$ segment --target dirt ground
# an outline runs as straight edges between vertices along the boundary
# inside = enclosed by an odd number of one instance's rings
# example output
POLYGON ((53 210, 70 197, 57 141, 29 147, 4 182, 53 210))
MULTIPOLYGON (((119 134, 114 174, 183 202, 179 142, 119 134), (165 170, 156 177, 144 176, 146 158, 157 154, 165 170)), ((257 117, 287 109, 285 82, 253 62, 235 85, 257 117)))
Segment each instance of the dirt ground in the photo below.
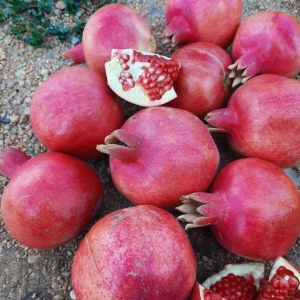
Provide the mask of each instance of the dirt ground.
MULTIPOLYGON (((36 139, 31 130, 29 122, 29 114, 31 97, 37 86, 57 70, 71 64, 62 57, 62 53, 72 46, 70 42, 62 43, 55 39, 50 39, 42 49, 34 49, 17 40, 12 36, 8 34, 8 25, 3 25, 0 29, 0 148, 3 149, 10 145, 25 151, 30 156, 38 155, 46 150, 36 139)), ((42 251, 28 248, 23 246, 11 237, 4 225, 3 219, 0 214, 0 300, 13 299, 18 300, 41 299, 76 299, 72 289, 70 273, 73 257, 80 242, 89 228, 74 240, 67 244, 56 249, 42 251)), ((227 263, 242 262, 246 260, 228 252, 219 245, 212 236, 208 228, 191 230, 187 233, 195 250, 198 264, 197 280, 201 282, 210 275, 220 270, 227 263)), ((101 208, 94 221, 111 212, 132 205, 114 187, 109 174, 108 157, 104 155, 88 162, 99 174, 104 187, 104 197, 101 208)), ((152 27, 157 38, 159 47, 159 53, 168 55, 174 51, 171 45, 163 45, 164 15, 165 1, 143 0, 130 0, 121 2, 133 7, 144 16, 152 27)), ((300 0, 261 0, 243 0, 244 10, 243 18, 260 11, 271 10, 278 10, 291 13, 300 21, 300 0)), ((221 168, 235 158, 226 143, 224 135, 214 136, 221 154, 221 168)), ((300 267, 300 239, 286 257, 300 267)), ((57 13, 56 17, 72 25, 73 19, 62 11, 57 13)), ((300 187, 300 179, 296 176, 300 166, 288 172, 296 184, 300 187)), ((0 176, 0 196, 8 181, 6 177, 0 176)), ((131 115, 136 109, 129 105, 126 112, 127 116, 131 115)), ((269 262, 265 265, 270 266, 273 262, 269 262)))

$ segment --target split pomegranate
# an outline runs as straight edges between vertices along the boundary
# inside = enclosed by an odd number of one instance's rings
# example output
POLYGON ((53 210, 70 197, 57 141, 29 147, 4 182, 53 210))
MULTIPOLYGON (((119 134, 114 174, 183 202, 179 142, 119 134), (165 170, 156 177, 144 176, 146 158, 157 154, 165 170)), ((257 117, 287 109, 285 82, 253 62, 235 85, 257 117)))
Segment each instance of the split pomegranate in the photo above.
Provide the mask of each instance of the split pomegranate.
POLYGON ((0 164, 0 172, 5 175, 9 174, 10 181, 4 190, 1 202, 1 211, 5 225, 15 239, 24 245, 33 248, 44 249, 57 247, 66 243, 78 235, 90 222, 99 208, 102 195, 102 185, 96 173, 84 163, 78 159, 65 154, 53 152, 43 154, 30 159, 28 156, 26 161, 22 152, 16 149, 10 148, 7 151, 1 150, 0 153, 2 160, 0 164))
POLYGON ((224 270, 209 278, 201 285, 196 282, 191 293, 189 300, 233 300, 237 299, 262 300, 272 299, 291 300, 295 300, 300 299, 300 294, 299 285, 300 277, 299 270, 288 261, 282 257, 278 257, 275 262, 271 271, 270 276, 263 277, 264 269, 263 264, 259 264, 247 263, 243 264, 227 265, 224 270))
POLYGON ((30 120, 33 132, 42 144, 52 151, 57 151, 67 153, 84 159, 95 157, 100 154, 96 149, 97 143, 102 143, 105 137, 112 131, 120 127, 123 123, 124 113, 122 108, 115 100, 113 94, 107 85, 104 78, 100 74, 83 67, 77 67, 75 68, 66 68, 57 72, 38 87, 33 96, 30 109, 30 120))
POLYGON ((83 240, 75 256, 72 267, 72 285, 78 300, 93 300, 112 299, 116 300, 131 299, 156 300, 185 300, 189 296, 196 278, 196 258, 188 237, 177 220, 169 213, 156 207, 146 205, 142 205, 119 210, 111 213, 98 221, 87 234, 83 240))
POLYGON ((197 190, 204 191, 209 187, 217 171, 219 160, 218 150, 212 138, 204 124, 194 115, 186 111, 168 107, 150 107, 142 110, 130 117, 119 130, 115 131, 105 139, 105 145, 98 145, 97 150, 110 155, 110 169, 113 181, 118 190, 135 204, 149 204, 169 210, 174 209, 180 202, 181 195, 197 190))
POLYGON ((291 179, 277 166, 264 160, 253 158, 245 158, 230 163, 218 174, 212 185, 209 193, 195 193, 182 197, 183 205, 179 206, 178 210, 184 213, 178 219, 188 222, 185 229, 209 225, 214 235, 220 244, 229 251, 246 258, 258 260, 272 260, 281 255, 285 255, 294 245, 300 233, 300 194, 291 179))
POLYGON ((223 105, 227 98, 230 82, 227 77, 229 73, 228 67, 231 63, 231 60, 228 54, 221 48, 216 45, 208 43, 194 43, 185 46, 176 51, 172 56, 172 59, 176 60, 181 66, 181 67, 178 77, 174 82, 174 88, 177 94, 177 98, 170 102, 168 105, 186 110, 198 116, 203 117, 210 111, 223 105))
POLYGON ((175 0, 167 0, 166 5, 166 11, 165 15, 166 19, 166 23, 165 36, 172 36, 172 42, 176 44, 181 43, 206 42, 213 43, 225 48, 230 45, 238 28, 241 21, 242 13, 242 0, 205 0, 197 1, 175 0))
POLYGON ((250 78, 258 74, 274 74, 287 77, 291 77, 300 71, 300 23, 291 15, 281 12, 261 12, 248 17, 240 26, 235 36, 232 48, 232 58, 235 63, 230 66, 231 72, 230 77, 235 78, 233 82, 233 86, 246 82, 250 78))
MULTIPOLYGON (((104 63, 110 60, 111 50, 114 49, 135 49, 141 51, 156 52, 156 42, 152 31, 146 20, 142 17, 134 10, 122 4, 110 4, 102 7, 95 12, 89 19, 83 31, 83 45, 84 55, 89 68, 105 75, 104 63)), ((76 58, 78 56, 74 54, 76 58)))
POLYGON ((176 60, 146 52, 141 52, 131 49, 113 49, 111 56, 111 60, 105 64, 106 73, 108 84, 115 93, 123 99, 135 104, 146 107, 161 105, 173 99, 177 96, 173 88, 173 82, 177 77, 180 67, 176 60))
POLYGON ((265 74, 254 78, 236 90, 230 99, 226 108, 217 109, 207 114, 206 121, 216 128, 210 128, 210 132, 223 132, 227 133, 228 142, 233 150, 240 155, 248 157, 255 157, 267 160, 283 168, 293 167, 300 162, 300 86, 300 82, 296 80, 270 74, 265 74))

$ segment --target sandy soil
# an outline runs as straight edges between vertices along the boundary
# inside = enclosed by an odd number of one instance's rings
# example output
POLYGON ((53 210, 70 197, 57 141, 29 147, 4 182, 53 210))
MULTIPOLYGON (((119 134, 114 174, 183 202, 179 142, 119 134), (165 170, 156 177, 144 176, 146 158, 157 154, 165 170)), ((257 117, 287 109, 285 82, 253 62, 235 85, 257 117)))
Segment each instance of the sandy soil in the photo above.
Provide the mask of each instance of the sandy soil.
MULTIPOLYGON (((71 63, 60 55, 71 46, 70 42, 62 43, 55 39, 51 39, 40 49, 34 49, 15 39, 8 34, 8 25, 0 27, 0 149, 12 145, 24 151, 30 156, 34 156, 46 151, 33 135, 29 122, 29 115, 31 98, 37 86, 57 70, 67 66, 71 63)), ((73 257, 80 242, 89 228, 73 241, 56 249, 39 251, 25 247, 13 239, 5 227, 0 214, 0 300, 13 299, 76 299, 72 290, 70 273, 73 257)), ((225 263, 244 262, 244 259, 227 252, 216 242, 208 228, 193 230, 188 233, 196 253, 198 265, 197 279, 201 282, 210 275, 223 268, 225 263)), ((99 174, 104 186, 104 200, 100 211, 96 217, 95 221, 112 211, 130 206, 130 202, 121 195, 114 187, 110 177, 107 157, 103 155, 99 158, 88 162, 99 174)), ((160 54, 168 55, 174 51, 171 45, 163 45, 164 15, 165 1, 144 0, 134 1, 129 0, 123 2, 139 11, 150 22, 158 41, 160 54)), ((243 18, 259 11, 272 10, 288 11, 300 20, 300 2, 296 0, 259 1, 255 0, 244 0, 244 11, 243 18)), ((223 135, 215 138, 221 153, 222 166, 235 158, 227 146, 223 135)), ((300 267, 300 239, 286 257, 300 267)), ((75 20, 61 11, 55 16, 71 26, 75 20)), ((0 176, 0 196, 8 181, 6 177, 0 176)), ((300 185, 295 168, 291 173, 296 183, 300 185)), ((129 106, 126 113, 130 116, 135 109, 129 106)))

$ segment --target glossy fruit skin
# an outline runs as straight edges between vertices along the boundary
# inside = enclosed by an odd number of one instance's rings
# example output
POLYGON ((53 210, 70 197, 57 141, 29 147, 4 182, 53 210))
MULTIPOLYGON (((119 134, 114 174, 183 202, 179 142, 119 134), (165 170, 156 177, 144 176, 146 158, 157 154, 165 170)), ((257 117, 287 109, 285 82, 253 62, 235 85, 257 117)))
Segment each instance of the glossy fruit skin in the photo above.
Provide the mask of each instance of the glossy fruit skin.
POLYGON ((173 43, 178 44, 184 44, 198 42, 208 42, 218 45, 223 48, 229 46, 232 41, 241 21, 242 13, 242 0, 192 0, 188 1, 182 0, 167 0, 166 5, 166 28, 165 32, 166 36, 173 36, 172 39, 173 43))
POLYGON ((213 111, 207 115, 207 122, 213 126, 218 127, 214 131, 221 131, 227 133, 228 141, 232 149, 240 155, 248 157, 255 157, 270 161, 282 168, 287 168, 295 165, 300 162, 300 138, 299 134, 300 130, 300 82, 296 80, 270 74, 264 74, 251 79, 235 91, 228 103, 227 108, 219 109, 213 111))
POLYGON ((119 210, 111 213, 98 221, 87 234, 80 246, 75 256, 72 267, 72 285, 78 300, 108 300, 112 299, 119 300, 129 299, 134 300, 142 299, 147 300, 171 300, 175 299, 186 300, 191 291, 196 277, 196 259, 193 249, 187 236, 178 221, 169 213, 159 208, 147 205, 142 205, 119 210))
POLYGON ((38 87, 33 96, 30 108, 30 120, 33 132, 41 143, 51 151, 63 152, 84 159, 96 157, 100 154, 96 149, 96 144, 104 141, 105 136, 122 125, 124 116, 123 108, 115 101, 113 94, 107 85, 105 79, 100 75, 84 67, 75 67, 62 69, 58 71, 38 87))
POLYGON ((156 53, 156 42, 152 31, 146 20, 142 17, 134 10, 129 7, 122 4, 110 4, 102 7, 95 12, 89 19, 83 31, 83 45, 84 55, 89 68, 100 73, 105 77, 105 72, 104 63, 110 60, 111 50, 114 49, 135 49, 141 51, 151 52, 156 53))
POLYGON ((283 256, 293 247, 300 233, 300 196, 297 188, 287 175, 279 168, 273 164, 260 159, 250 158, 245 158, 233 162, 227 165, 218 175, 212 185, 210 192, 216 197, 211 203, 215 211, 218 209, 220 220, 211 226, 212 232, 220 244, 229 251, 246 258, 257 260, 273 260, 279 256, 283 256))
POLYGON ((215 144, 210 134, 202 122, 197 117, 190 113, 179 109, 167 107, 149 107, 135 114, 125 122, 121 129, 137 136, 141 139, 140 144, 136 147, 139 151, 138 158, 131 161, 122 160, 110 155, 110 168, 113 181, 118 190, 128 198, 133 204, 150 204, 168 210, 173 210, 180 202, 180 197, 185 194, 190 193, 196 190, 205 191, 211 183, 216 173, 219 162, 219 154, 215 144))
POLYGON ((6 226, 14 238, 24 245, 32 248, 43 249, 47 249, 57 247, 66 243, 78 235, 90 222, 99 208, 102 195, 102 185, 96 173, 88 166, 77 158, 65 154, 53 152, 49 152, 40 155, 29 160, 20 167, 13 176, 4 191, 1 202, 1 212, 6 226))
POLYGON ((177 50, 172 56, 172 58, 180 63, 181 67, 179 74, 174 83, 174 88, 177 94, 177 98, 168 103, 169 106, 180 108, 188 111, 200 117, 204 117, 209 112, 214 109, 221 107, 227 99, 230 82, 226 79, 229 72, 228 67, 231 63, 231 60, 229 56, 223 49, 216 45, 209 43, 199 43, 201 42, 187 45, 177 50))
POLYGON ((300 23, 291 15, 281 12, 261 12, 248 17, 241 25, 236 33, 232 47, 232 57, 233 61, 241 60, 239 64, 243 67, 251 66, 251 70, 246 71, 247 76, 253 76, 257 74, 274 74, 287 77, 291 77, 300 71, 300 23))

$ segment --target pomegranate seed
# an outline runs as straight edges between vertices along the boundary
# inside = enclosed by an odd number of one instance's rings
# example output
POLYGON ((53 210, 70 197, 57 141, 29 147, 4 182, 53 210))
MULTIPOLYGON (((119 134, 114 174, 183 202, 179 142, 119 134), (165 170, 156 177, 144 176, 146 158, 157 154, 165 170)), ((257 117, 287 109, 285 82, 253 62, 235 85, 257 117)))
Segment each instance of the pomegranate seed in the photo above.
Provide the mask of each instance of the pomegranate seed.
POLYGON ((288 284, 290 288, 298 288, 299 284, 299 281, 296 277, 292 276, 294 277, 290 277, 288 280, 288 284))
POLYGON ((121 66, 122 70, 127 71, 130 67, 125 63, 121 64, 121 66))
POLYGON ((163 80, 166 78, 166 74, 162 73, 164 74, 159 75, 157 79, 157 82, 165 81, 163 80))
POLYGON ((120 58, 124 60, 122 61, 128 62, 130 58, 130 56, 128 54, 124 53, 123 55, 122 53, 122 58, 120 58))
POLYGON ((152 88, 156 86, 156 82, 151 82, 150 85, 151 89, 152 88))
POLYGON ((160 75, 163 71, 163 69, 161 68, 157 68, 155 72, 155 74, 160 75))
POLYGON ((128 84, 124 83, 122 86, 122 87, 124 91, 128 91, 130 88, 128 84))
POLYGON ((135 85, 135 81, 132 79, 130 78, 129 77, 126 81, 130 88, 133 88, 135 85))

